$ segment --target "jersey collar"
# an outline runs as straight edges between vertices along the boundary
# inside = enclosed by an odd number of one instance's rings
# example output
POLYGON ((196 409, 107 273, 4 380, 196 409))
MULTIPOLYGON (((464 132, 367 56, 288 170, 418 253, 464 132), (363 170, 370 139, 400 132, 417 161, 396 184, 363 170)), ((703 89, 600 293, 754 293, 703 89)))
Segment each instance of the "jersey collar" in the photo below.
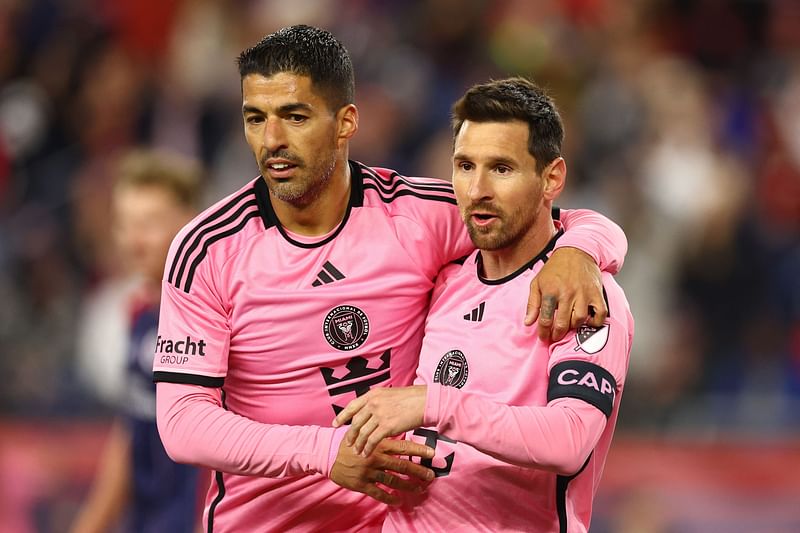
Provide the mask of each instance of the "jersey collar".
POLYGON ((266 182, 262 176, 258 177, 254 186, 256 199, 260 216, 266 230, 274 226, 289 243, 302 248, 314 248, 322 246, 335 238, 345 226, 350 216, 352 207, 363 207, 363 170, 359 163, 352 161, 347 161, 350 167, 351 183, 351 189, 347 209, 343 218, 336 230, 320 241, 311 243, 300 242, 288 235, 279 221, 274 211, 266 182))
POLYGON ((482 269, 482 258, 480 250, 476 255, 475 261, 476 267, 476 273, 479 279, 483 284, 490 285, 500 285, 512 280, 527 270, 532 269, 539 261, 546 262, 548 258, 548 254, 553 250, 557 241, 564 232, 564 228, 560 228, 543 249, 534 257, 514 272, 502 278, 494 280, 490 280, 483 277, 480 273, 482 269))

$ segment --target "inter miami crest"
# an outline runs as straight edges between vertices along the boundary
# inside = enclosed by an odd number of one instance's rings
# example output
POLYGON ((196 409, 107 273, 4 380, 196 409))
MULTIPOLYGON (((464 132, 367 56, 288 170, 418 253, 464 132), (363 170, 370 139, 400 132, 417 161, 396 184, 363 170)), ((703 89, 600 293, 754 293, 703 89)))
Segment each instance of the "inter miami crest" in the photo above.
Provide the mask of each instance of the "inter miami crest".
POLYGON ((604 348, 608 340, 610 325, 606 324, 598 328, 586 325, 580 326, 576 333, 576 339, 577 345, 573 351, 582 350, 590 355, 598 352, 604 348))
POLYGON ((441 384, 445 386, 451 386, 457 388, 462 388, 465 384, 468 378, 469 371, 467 359, 461 350, 451 350, 444 355, 438 364, 435 372, 433 381, 441 384))
POLYGON ((344 351, 354 350, 364 343, 369 333, 369 322, 365 313, 359 308, 348 305, 334 307, 326 316, 323 325, 323 332, 328 343, 336 349, 344 351))

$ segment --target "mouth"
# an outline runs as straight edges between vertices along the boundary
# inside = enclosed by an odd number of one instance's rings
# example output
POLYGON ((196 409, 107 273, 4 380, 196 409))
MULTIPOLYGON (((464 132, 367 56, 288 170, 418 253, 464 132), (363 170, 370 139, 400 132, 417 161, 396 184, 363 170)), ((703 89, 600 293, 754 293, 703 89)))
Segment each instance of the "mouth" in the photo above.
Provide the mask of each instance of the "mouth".
POLYGON ((500 217, 492 213, 482 212, 472 212, 470 215, 470 219, 474 225, 481 227, 487 226, 500 217))
POLYGON ((288 160, 282 160, 270 159, 272 160, 267 160, 263 167, 272 179, 286 179, 292 177, 293 174, 298 165, 288 160))

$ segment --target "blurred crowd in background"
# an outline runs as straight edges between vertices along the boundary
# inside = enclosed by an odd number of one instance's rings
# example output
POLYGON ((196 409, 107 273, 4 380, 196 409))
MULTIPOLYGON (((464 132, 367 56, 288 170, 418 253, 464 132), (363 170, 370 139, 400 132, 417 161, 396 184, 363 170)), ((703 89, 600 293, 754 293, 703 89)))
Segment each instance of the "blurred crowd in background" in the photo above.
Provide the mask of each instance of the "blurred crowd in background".
POLYGON ((567 189, 560 206, 593 208, 616 220, 628 234, 630 252, 619 278, 636 317, 636 335, 615 443, 598 500, 593 532, 797 531, 797 437, 800 431, 800 1, 777 0, 0 0, 0 374, 5 378, 0 391, 0 532, 63 531, 88 489, 109 420, 122 398, 129 274, 113 248, 109 199, 120 159, 133 148, 153 148, 189 156, 204 166, 206 205, 235 190, 259 172, 243 138, 237 55, 264 35, 286 25, 304 23, 329 28, 349 48, 355 64, 360 130, 351 145, 351 158, 406 174, 450 178, 449 106, 471 84, 514 74, 526 75, 548 89, 562 111, 566 129, 567 189))
POLYGON ((628 234, 629 252, 620 277, 636 318, 636 340, 619 425, 622 431, 701 435, 789 435, 800 429, 800 3, 795 1, 653 0, 428 0, 291 0, 4 0, 0 2, 0 376, 0 412, 8 417, 82 417, 103 415, 112 409, 120 386, 114 324, 114 296, 125 273, 110 245, 109 194, 117 158, 133 147, 154 147, 198 158, 207 170, 207 204, 258 175, 243 138, 236 55, 268 33, 289 24, 306 23, 329 28, 349 48, 355 64, 360 130, 352 144, 351 158, 409 174, 450 178, 449 106, 471 84, 514 74, 526 75, 548 89, 561 109, 566 127, 567 192, 560 206, 594 208, 618 222, 628 234))

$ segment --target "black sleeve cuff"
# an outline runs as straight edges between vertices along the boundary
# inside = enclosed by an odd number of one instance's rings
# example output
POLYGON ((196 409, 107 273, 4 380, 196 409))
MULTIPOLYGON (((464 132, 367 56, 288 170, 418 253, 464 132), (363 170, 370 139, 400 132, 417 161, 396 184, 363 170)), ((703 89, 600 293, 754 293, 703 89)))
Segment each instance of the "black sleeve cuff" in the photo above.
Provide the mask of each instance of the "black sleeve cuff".
POLYGON ((212 377, 200 375, 173 372, 155 371, 153 374, 153 382, 163 382, 183 384, 189 384, 198 385, 211 388, 221 388, 224 383, 224 377, 212 377))

